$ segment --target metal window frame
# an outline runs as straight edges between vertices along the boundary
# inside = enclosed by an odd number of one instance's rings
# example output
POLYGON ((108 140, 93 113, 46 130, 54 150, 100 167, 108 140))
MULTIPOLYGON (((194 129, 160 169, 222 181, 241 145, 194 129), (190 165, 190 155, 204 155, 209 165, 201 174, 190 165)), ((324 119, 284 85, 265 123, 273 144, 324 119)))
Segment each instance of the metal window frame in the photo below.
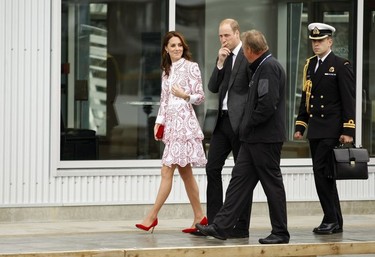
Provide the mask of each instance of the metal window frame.
MULTIPOLYGON (((160 160, 115 160, 93 161, 60 161, 60 113, 61 104, 60 97, 60 89, 61 77, 60 73, 61 57, 61 0, 59 1, 51 1, 51 15, 52 19, 51 32, 51 72, 50 76, 51 92, 51 115, 50 119, 51 123, 50 144, 50 169, 53 176, 75 175, 79 176, 88 174, 93 175, 125 174, 131 172, 136 172, 141 168, 146 168, 151 169, 156 168, 160 168, 160 160)), ((364 5, 364 0, 359 0, 357 4, 357 45, 356 54, 357 58, 356 73, 357 93, 356 98, 356 136, 358 145, 362 144, 362 107, 361 100, 362 85, 363 51, 363 27, 364 5)), ((311 160, 308 158, 296 158, 294 159, 281 159, 281 166, 311 166, 311 160)), ((176 0, 169 0, 168 18, 169 30, 174 30, 176 21, 176 0)))

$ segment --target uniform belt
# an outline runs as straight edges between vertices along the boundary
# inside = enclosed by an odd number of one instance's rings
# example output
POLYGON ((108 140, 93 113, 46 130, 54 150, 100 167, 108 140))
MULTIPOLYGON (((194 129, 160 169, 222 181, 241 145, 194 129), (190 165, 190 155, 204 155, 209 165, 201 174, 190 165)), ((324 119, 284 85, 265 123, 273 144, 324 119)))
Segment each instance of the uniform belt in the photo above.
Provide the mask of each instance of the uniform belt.
POLYGON ((223 110, 220 112, 220 116, 223 117, 228 116, 228 110, 223 110))

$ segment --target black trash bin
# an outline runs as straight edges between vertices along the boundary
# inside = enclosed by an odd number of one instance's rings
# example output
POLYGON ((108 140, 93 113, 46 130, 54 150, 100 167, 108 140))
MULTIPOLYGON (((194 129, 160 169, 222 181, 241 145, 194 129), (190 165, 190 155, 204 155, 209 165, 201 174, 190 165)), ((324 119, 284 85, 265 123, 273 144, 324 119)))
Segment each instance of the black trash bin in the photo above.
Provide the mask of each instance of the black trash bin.
POLYGON ((94 130, 84 129, 67 129, 61 133, 61 160, 98 160, 98 139, 94 130))
POLYGON ((70 128, 65 128, 65 124, 62 115, 61 118, 61 130, 60 153, 60 160, 97 160, 99 156, 98 151, 98 136, 96 135, 96 131, 88 129, 70 128))

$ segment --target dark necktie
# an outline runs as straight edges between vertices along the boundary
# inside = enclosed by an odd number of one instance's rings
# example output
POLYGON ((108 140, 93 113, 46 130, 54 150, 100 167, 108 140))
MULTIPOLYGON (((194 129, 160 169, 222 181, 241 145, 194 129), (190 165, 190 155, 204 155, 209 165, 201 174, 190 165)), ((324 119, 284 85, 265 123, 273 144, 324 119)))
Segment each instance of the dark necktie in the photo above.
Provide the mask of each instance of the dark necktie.
POLYGON ((235 55, 231 52, 228 56, 226 60, 225 66, 225 70, 226 74, 229 74, 229 78, 232 70, 233 64, 233 55, 235 55))
POLYGON ((224 77, 225 79, 225 83, 223 84, 223 88, 221 92, 221 101, 223 100, 228 89, 229 85, 229 83, 231 75, 232 67, 233 57, 233 53, 231 52, 227 58, 226 60, 224 70, 225 68, 225 73, 224 77))
POLYGON ((315 73, 316 73, 320 66, 321 66, 322 62, 321 58, 320 60, 319 58, 318 64, 316 68, 315 73))

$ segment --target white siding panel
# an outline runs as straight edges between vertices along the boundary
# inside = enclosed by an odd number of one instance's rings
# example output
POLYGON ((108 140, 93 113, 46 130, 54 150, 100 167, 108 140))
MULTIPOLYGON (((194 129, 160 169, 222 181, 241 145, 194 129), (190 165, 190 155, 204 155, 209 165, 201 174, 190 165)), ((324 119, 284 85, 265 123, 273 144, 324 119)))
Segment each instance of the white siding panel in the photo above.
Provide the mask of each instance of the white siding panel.
POLYGON ((27 9, 32 11, 28 13, 28 24, 26 27, 30 48, 30 59, 26 66, 30 69, 29 89, 29 93, 30 99, 35 99, 32 103, 26 116, 28 116, 28 121, 29 123, 25 126, 29 127, 28 136, 30 138, 29 143, 27 150, 29 158, 28 167, 25 164, 25 171, 28 175, 29 181, 28 179, 29 187, 28 194, 29 202, 36 198, 36 186, 37 178, 29 171, 34 171, 38 169, 37 163, 37 159, 31 154, 35 146, 39 144, 37 140, 38 125, 37 118, 38 113, 37 104, 39 93, 37 89, 38 82, 37 79, 37 70, 38 58, 39 47, 37 43, 38 36, 35 32, 35 28, 37 27, 37 21, 34 17, 38 12, 38 5, 33 3, 33 1, 26 1, 31 3, 30 4, 27 9))
POLYGON ((5 134, 5 173, 6 202, 17 202, 18 195, 17 194, 17 190, 15 190, 17 174, 18 171, 15 159, 17 155, 16 148, 17 150, 18 139, 16 118, 18 114, 18 107, 16 104, 20 101, 14 96, 18 94, 17 80, 18 76, 16 67, 18 62, 17 53, 18 52, 15 44, 18 40, 16 30, 17 32, 18 26, 14 13, 18 6, 16 1, 7 2, 7 7, 8 11, 5 15, 7 16, 7 23, 6 27, 9 34, 9 42, 6 42, 6 50, 10 54, 6 54, 7 61, 6 72, 7 80, 5 85, 6 89, 5 98, 5 111, 6 115, 5 134))
POLYGON ((9 200, 9 194, 6 192, 9 188, 9 172, 10 174, 9 165, 9 143, 10 139, 7 133, 9 133, 9 122, 10 115, 9 106, 9 102, 8 98, 10 89, 9 84, 9 65, 8 63, 10 59, 10 50, 9 52, 10 44, 10 37, 9 39, 10 31, 10 16, 8 12, 9 8, 5 1, 1 1, 1 3, 4 8, 0 9, 2 12, 0 17, 4 17, 3 21, 0 25, 1 27, 3 24, 4 37, 1 38, 1 45, 4 58, 3 57, 1 72, 3 76, 0 77, 3 82, 1 87, 2 93, 0 96, 2 101, 3 106, 0 111, 2 118, 3 122, 1 127, 1 142, 0 147, 2 147, 2 151, 0 152, 1 158, 0 164, 2 169, 1 175, 1 199, 4 204, 9 200))
POLYGON ((13 92, 11 98, 12 102, 11 105, 13 110, 14 110, 12 118, 12 138, 14 141, 14 146, 12 150, 12 159, 15 169, 14 173, 12 169, 12 194, 16 195, 15 202, 22 204, 22 189, 23 171, 22 166, 25 159, 24 156, 24 130, 25 129, 23 122, 25 105, 29 105, 25 101, 24 89, 23 78, 25 73, 23 64, 24 60, 24 44, 25 42, 23 33, 25 24, 24 17, 24 6, 23 1, 15 1, 12 11, 12 22, 14 31, 11 44, 13 49, 12 66, 12 76, 15 82, 12 87, 13 92), (20 15, 16 14, 20 13, 20 15))
POLYGON ((32 1, 23 1, 22 3, 24 10, 23 16, 24 32, 22 36, 23 46, 24 49, 23 54, 23 59, 22 66, 23 73, 20 72, 20 74, 24 74, 21 89, 19 89, 23 92, 24 104, 21 117, 23 121, 25 129, 23 129, 22 134, 23 149, 22 153, 23 161, 21 161, 22 177, 22 202, 27 203, 31 201, 30 194, 30 172, 28 172, 31 162, 31 157, 29 153, 31 149, 31 139, 30 134, 32 126, 31 118, 32 104, 32 96, 31 92, 33 91, 31 85, 32 70, 31 67, 32 53, 34 50, 32 46, 33 39, 31 33, 30 26, 32 19, 30 10, 32 5, 32 1))
POLYGON ((42 199, 49 196, 45 191, 49 189, 48 179, 49 175, 49 110, 50 88, 49 84, 50 32, 50 1, 44 0, 35 1, 21 0, 0 1, 1 19, 1 29, 4 33, 0 43, 1 59, 0 69, 1 81, 1 119, 0 134, 1 146, 0 151, 1 184, 0 195, 1 203, 15 205, 25 205, 48 202, 42 199))
POLYGON ((5 15, 6 9, 6 1, 0 1, 0 31, 4 32, 4 36, 0 38, 0 71, 0 99, 3 104, 0 108, 0 120, 2 125, 0 125, 0 203, 3 203, 5 200, 4 189, 6 188, 5 183, 5 140, 5 105, 6 83, 5 70, 7 57, 6 59, 6 42, 7 38, 5 35, 8 35, 6 28, 7 16, 5 15))
POLYGON ((38 16, 37 28, 41 28, 37 31, 38 45, 37 43, 38 51, 38 59, 40 62, 40 68, 38 64, 38 82, 35 86, 40 92, 37 104, 38 104, 38 114, 37 119, 38 123, 37 132, 38 137, 37 140, 39 146, 36 158, 38 163, 37 164, 38 169, 36 173, 38 188, 36 201, 46 203, 47 201, 50 190, 49 183, 49 178, 50 172, 49 170, 50 136, 50 68, 51 20, 51 1, 45 0, 38 0, 38 16))

